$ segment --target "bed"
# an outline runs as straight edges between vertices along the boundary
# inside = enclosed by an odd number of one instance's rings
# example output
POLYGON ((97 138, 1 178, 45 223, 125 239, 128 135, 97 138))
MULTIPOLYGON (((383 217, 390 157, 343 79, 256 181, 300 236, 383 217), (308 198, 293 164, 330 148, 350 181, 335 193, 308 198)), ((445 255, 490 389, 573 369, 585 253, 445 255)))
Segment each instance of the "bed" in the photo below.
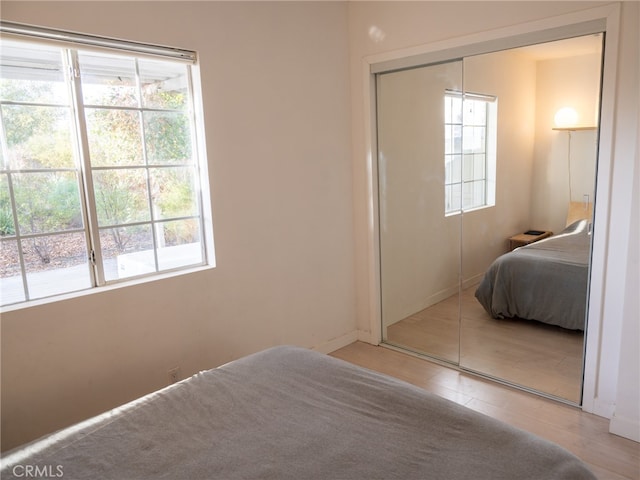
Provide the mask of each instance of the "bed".
POLYGON ((297 479, 380 479, 569 480, 596 479, 582 461, 559 446, 396 379, 369 371, 332 357, 298 347, 280 345, 199 374, 119 408, 13 451, 3 458, 2 479, 24 478, 25 468, 39 468, 63 479, 190 479, 297 479))
POLYGON ((590 247, 589 220, 582 219, 571 224, 559 234, 531 244, 517 248, 513 251, 505 254, 496 259, 485 273, 474 295, 489 314, 496 319, 517 318, 537 321, 571 330, 585 330, 590 247))

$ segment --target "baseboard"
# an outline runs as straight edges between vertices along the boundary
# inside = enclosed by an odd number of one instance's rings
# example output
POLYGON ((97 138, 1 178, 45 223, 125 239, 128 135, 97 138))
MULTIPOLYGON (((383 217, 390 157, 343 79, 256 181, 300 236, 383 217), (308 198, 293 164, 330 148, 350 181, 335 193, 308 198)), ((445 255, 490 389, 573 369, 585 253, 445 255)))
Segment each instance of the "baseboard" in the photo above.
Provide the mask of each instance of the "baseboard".
POLYGON ((358 341, 364 342, 373 345, 379 345, 380 343, 380 339, 378 338, 374 338, 372 333, 368 331, 357 330, 358 337, 358 341))
POLYGON ((484 276, 484 272, 479 274, 478 274, 471 277, 465 280, 463 280, 462 285, 462 289, 465 290, 468 288, 480 283, 484 276))
POLYGON ((582 402, 582 410, 588 413, 591 413, 595 415, 609 419, 613 417, 615 409, 615 405, 609 402, 604 402, 598 399, 590 399, 585 396, 582 402))
POLYGON ((418 302, 410 305, 405 305, 401 312, 396 312, 395 317, 383 326, 388 327, 410 316, 444 300, 459 292, 459 285, 455 285, 439 291, 422 299, 418 302))
POLYGON ((312 348, 312 350, 317 351, 321 353, 327 354, 344 347, 352 343, 356 342, 359 338, 359 333, 358 329, 353 331, 339 337, 330 340, 312 348))
POLYGON ((640 442, 640 419, 632 419, 614 414, 612 418, 611 418, 609 431, 613 434, 639 442, 640 442))
POLYGON ((437 292, 423 299, 419 302, 408 306, 396 316, 400 317, 391 321, 386 326, 390 326, 397 322, 402 320, 415 313, 421 311, 449 298, 454 295, 460 292, 460 287, 464 290, 475 285, 480 283, 485 273, 481 273, 470 277, 462 281, 462 285, 454 285, 437 292))

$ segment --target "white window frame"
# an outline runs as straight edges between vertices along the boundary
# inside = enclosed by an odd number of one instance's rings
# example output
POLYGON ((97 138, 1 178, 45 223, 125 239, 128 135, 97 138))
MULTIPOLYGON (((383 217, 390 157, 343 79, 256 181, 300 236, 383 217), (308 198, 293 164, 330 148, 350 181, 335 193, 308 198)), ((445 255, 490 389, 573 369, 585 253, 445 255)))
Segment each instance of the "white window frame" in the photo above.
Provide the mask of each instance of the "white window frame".
MULTIPOLYGON (((66 54, 69 70, 66 81, 72 92, 72 109, 75 113, 75 127, 78 131, 75 148, 79 152, 80 162, 75 171, 82 180, 79 185, 81 206, 84 219, 83 226, 76 233, 84 233, 87 240, 91 286, 60 291, 49 295, 29 296, 26 269, 21 248, 19 248, 20 268, 25 299, 0 305, 3 311, 30 305, 35 302, 56 300, 98 291, 103 287, 124 286, 215 267, 212 220, 209 189, 209 178, 205 145, 204 125, 200 79, 196 52, 182 49, 131 42, 24 25, 2 21, 0 25, 0 34, 4 38, 49 46, 54 45, 66 54), (155 259, 156 271, 109 280, 105 279, 96 209, 96 204, 90 172, 97 169, 92 167, 86 137, 83 100, 78 93, 81 82, 78 72, 77 55, 78 51, 90 52, 97 51, 111 55, 121 55, 138 59, 149 58, 186 64, 189 101, 186 112, 189 117, 192 153, 195 175, 195 192, 198 214, 192 217, 199 223, 201 257, 200 261, 173 268, 159 268, 158 251, 159 247, 153 234, 153 255, 155 259)), ((12 198, 14 223, 17 229, 13 238, 20 247, 20 234, 18 230, 16 207, 13 201, 14 192, 9 179, 9 194, 12 198)), ((12 170, 10 165, 2 170, 10 180, 12 170)), ((151 218, 151 227, 156 228, 158 219, 151 218)), ((141 107, 136 109, 140 114, 145 109, 141 107)), ((148 164, 144 168, 148 178, 148 164)))
POLYGON ((444 120, 445 132, 451 132, 444 137, 446 143, 444 156, 445 168, 445 216, 454 215, 467 211, 495 206, 496 174, 497 114, 497 97, 490 95, 450 90, 446 90, 444 96, 445 104, 452 99, 461 99, 460 121, 456 121, 446 115, 444 120), (483 102, 486 114, 480 123, 469 123, 465 110, 478 102, 483 102), (476 128, 480 128, 485 130, 484 141, 479 150, 477 145, 472 145, 470 132, 476 128), (474 200, 474 195, 468 191, 474 183, 481 185, 482 197, 479 201, 474 200), (483 168, 474 168, 473 157, 479 157, 483 164, 483 168), (454 174, 456 158, 459 165, 459 172, 454 174), (455 131, 459 131, 459 135, 454 135, 455 131))

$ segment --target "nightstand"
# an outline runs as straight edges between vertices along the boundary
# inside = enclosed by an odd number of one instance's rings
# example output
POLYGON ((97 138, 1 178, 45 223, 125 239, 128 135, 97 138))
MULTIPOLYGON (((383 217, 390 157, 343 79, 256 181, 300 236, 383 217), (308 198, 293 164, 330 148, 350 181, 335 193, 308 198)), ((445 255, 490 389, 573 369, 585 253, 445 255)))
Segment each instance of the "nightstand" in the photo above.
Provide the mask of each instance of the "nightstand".
POLYGON ((529 230, 529 231, 515 235, 509 238, 510 249, 511 251, 518 247, 530 244, 551 236, 552 232, 551 231, 529 230))

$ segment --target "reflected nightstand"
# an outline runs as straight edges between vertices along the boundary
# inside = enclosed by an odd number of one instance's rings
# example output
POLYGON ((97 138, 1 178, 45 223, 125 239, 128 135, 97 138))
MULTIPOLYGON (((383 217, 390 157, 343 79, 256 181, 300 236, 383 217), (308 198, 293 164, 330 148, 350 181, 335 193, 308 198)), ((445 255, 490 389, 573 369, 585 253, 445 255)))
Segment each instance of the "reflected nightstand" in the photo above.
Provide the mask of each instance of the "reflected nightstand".
POLYGON ((511 251, 518 247, 530 244, 551 236, 553 232, 549 231, 533 230, 529 230, 529 231, 515 235, 509 238, 509 242, 510 250, 511 251))

